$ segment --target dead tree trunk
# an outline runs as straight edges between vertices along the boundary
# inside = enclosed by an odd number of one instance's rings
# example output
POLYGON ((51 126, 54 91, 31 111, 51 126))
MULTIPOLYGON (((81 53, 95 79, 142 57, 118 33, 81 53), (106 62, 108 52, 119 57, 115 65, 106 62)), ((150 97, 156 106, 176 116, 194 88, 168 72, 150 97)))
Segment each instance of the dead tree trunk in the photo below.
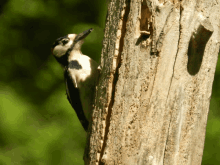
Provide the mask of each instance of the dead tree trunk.
POLYGON ((114 165, 122 164, 127 165, 195 165, 201 164, 203 152, 206 126, 213 81, 220 44, 220 0, 203 0, 199 1, 193 0, 169 0, 112 0, 109 3, 101 61, 101 66, 102 70, 96 93, 95 109, 93 114, 92 123, 89 134, 87 147, 84 157, 86 164, 95 165, 103 164, 114 165))

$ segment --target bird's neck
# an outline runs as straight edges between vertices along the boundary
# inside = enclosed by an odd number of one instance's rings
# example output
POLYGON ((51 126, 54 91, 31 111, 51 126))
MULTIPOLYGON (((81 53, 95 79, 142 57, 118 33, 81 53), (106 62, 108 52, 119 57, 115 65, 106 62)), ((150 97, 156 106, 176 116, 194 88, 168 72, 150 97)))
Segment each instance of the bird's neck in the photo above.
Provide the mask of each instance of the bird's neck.
POLYGON ((81 51, 73 51, 69 54, 66 54, 60 57, 59 58, 55 56, 56 59, 63 67, 68 66, 69 62, 73 60, 79 59, 80 58, 82 54, 81 51))
POLYGON ((82 54, 80 50, 75 50, 77 51, 72 51, 69 56, 68 58, 68 62, 69 61, 76 59, 79 59, 80 58, 82 54))

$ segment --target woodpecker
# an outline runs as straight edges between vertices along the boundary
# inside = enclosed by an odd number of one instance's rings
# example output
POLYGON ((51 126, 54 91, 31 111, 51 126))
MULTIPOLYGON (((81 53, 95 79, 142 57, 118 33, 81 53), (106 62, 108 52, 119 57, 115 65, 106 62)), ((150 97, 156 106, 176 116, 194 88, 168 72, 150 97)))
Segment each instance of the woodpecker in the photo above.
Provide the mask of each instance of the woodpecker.
POLYGON ((52 53, 57 61, 60 63, 64 70, 64 77, 66 85, 66 91, 67 97, 69 101, 76 113, 78 118, 86 132, 88 130, 89 120, 92 113, 93 107, 94 96, 94 92, 99 73, 100 68, 97 62, 93 60, 89 57, 81 53, 81 47, 84 42, 84 40, 90 33, 93 29, 91 28, 79 34, 69 34, 63 37, 57 39, 52 46, 52 53))

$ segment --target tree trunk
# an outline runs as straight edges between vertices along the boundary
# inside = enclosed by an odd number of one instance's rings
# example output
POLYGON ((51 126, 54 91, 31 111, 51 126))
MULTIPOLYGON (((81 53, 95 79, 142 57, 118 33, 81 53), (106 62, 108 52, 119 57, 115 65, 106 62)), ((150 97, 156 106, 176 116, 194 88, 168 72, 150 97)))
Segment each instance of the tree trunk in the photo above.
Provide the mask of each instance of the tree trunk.
POLYGON ((201 164, 203 152, 206 126, 209 107, 214 76, 220 44, 220 0, 203 0, 199 1, 193 0, 190 1, 186 0, 181 1, 175 0, 166 1, 160 0, 113 0, 109 3, 101 61, 101 67, 102 69, 96 93, 95 107, 92 119, 92 123, 88 137, 87 147, 84 156, 85 164, 96 165, 104 164, 113 165, 117 165, 121 164, 128 165, 197 165, 201 164))

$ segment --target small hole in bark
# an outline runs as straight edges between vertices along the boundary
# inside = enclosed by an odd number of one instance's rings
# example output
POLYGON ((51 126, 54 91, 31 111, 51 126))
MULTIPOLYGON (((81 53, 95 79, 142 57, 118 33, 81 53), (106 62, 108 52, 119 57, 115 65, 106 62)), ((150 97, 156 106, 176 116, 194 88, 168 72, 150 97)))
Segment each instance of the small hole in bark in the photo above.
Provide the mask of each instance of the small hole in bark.
POLYGON ((195 75, 199 72, 202 62, 206 45, 213 32, 206 28, 202 25, 200 25, 196 31, 196 32, 193 33, 191 37, 188 49, 188 60, 187 69, 190 75, 195 75))
POLYGON ((140 31, 148 31, 148 32, 150 31, 151 23, 150 24, 151 20, 151 15, 152 15, 147 5, 148 4, 144 4, 142 1, 141 12, 140 27, 140 31))
POLYGON ((140 27, 140 35, 135 45, 139 45, 142 41, 145 41, 151 36, 152 32, 152 25, 151 16, 152 14, 149 9, 145 1, 143 1, 141 5, 141 12, 140 27))
POLYGON ((139 45, 142 41, 146 41, 149 37, 149 35, 146 35, 142 34, 137 40, 135 44, 135 45, 139 45))

